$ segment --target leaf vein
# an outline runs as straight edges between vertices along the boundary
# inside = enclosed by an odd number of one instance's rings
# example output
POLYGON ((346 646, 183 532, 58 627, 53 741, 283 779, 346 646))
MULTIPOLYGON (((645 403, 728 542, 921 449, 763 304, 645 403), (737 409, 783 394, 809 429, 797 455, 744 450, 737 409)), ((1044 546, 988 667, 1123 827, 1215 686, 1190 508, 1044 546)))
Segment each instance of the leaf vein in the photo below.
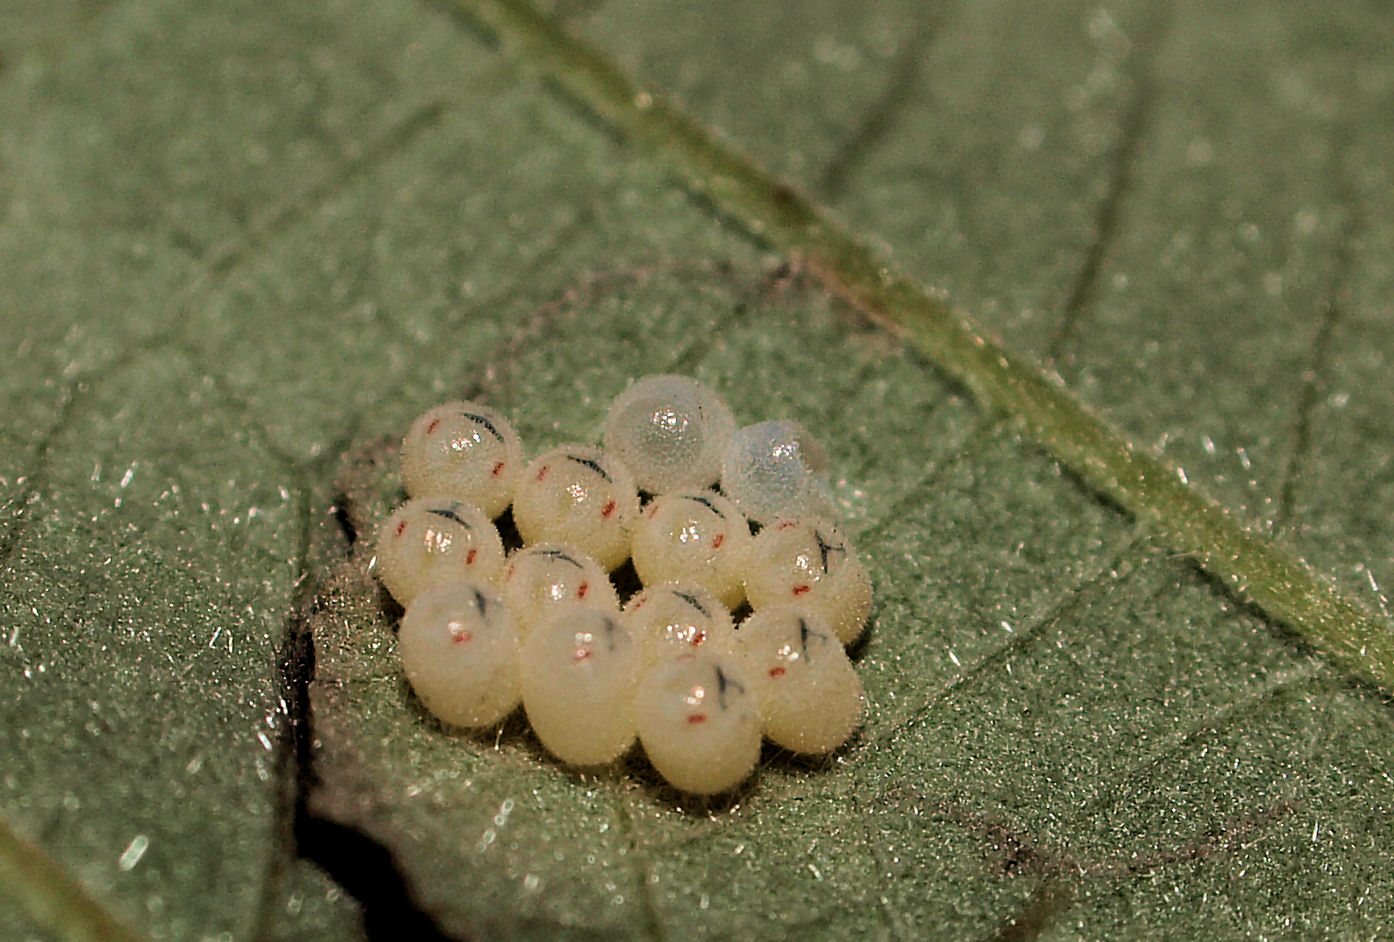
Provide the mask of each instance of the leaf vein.
POLYGON ((505 52, 536 71, 679 176, 688 185, 759 238, 802 263, 830 289, 909 342, 942 371, 971 390, 985 409, 1004 414, 1095 490, 1117 503, 1161 543, 1196 560, 1236 597, 1249 602, 1276 623, 1288 625, 1327 654, 1336 666, 1394 693, 1394 630, 1360 601, 1312 569, 1289 548, 1239 522, 1226 508, 1183 480, 1168 463, 1137 446, 1037 366, 988 337, 968 316, 897 269, 888 259, 786 183, 777 182, 656 93, 639 86, 601 53, 579 41, 523 0, 451 0, 464 13, 498 37, 505 52))

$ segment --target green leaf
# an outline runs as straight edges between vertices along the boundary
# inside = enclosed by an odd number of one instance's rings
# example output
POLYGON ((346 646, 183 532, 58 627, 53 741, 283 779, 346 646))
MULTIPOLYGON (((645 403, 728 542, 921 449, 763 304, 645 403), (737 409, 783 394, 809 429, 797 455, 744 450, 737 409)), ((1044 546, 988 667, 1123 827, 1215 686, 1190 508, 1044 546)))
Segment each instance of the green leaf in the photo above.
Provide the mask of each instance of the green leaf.
MULTIPOLYGON (((80 885, 99 915, 149 937, 357 938, 358 909, 294 848, 297 812, 357 830, 390 851, 392 874, 308 840, 302 849, 360 888, 394 878, 447 933, 477 937, 1025 937, 1378 935, 1394 910, 1383 810, 1391 804, 1389 703, 1345 672, 1381 676, 1389 578, 1391 200, 1388 11, 1368 2, 1326 11, 1295 4, 947 5, 556 3, 551 22, 512 2, 465 2, 473 16, 407 2, 189 5, 136 0, 121 5, 13 4, 0 13, 0 446, 0 704, 0 834, 16 833, 46 861, 0 872, 0 891, 41 887, 32 919, 80 885), (390 611, 364 573, 371 530, 397 497, 392 443, 415 413, 453 394, 480 395, 516 416, 531 448, 595 435, 604 404, 632 376, 663 368, 697 373, 724 391, 743 420, 790 414, 820 431, 830 448, 839 507, 877 580, 877 618, 857 660, 873 706, 860 738, 826 764, 775 756, 736 799, 707 807, 668 792, 641 759, 583 778, 549 760, 519 721, 483 739, 445 732, 419 708, 396 668, 390 611), (303 631, 316 643, 310 717, 300 707, 303 631), (336 495, 359 539, 347 549, 329 512, 336 495), (286 713, 312 724, 307 770, 286 713), (1233 597, 1176 552, 1239 584, 1233 597), (789 179, 778 188, 740 150, 789 179)), ((29 934, 0 906, 0 934, 29 934)))

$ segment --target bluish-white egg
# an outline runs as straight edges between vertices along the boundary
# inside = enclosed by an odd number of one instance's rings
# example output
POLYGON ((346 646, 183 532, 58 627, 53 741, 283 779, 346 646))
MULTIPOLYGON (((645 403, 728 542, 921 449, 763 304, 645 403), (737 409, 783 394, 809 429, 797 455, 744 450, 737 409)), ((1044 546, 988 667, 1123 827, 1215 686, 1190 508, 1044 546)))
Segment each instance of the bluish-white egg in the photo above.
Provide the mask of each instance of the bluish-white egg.
POLYGON ((721 473, 720 461, 736 428, 732 412, 721 397, 709 386, 689 377, 676 375, 650 375, 638 380, 615 399, 605 420, 604 447, 629 468, 639 489, 656 494, 679 488, 705 487, 715 483, 721 473))
POLYGON ((826 462, 825 451, 800 423, 787 420, 771 420, 743 427, 734 434, 722 460, 721 489, 753 521, 763 524, 778 518, 824 512, 830 501, 830 494, 823 478, 826 462))

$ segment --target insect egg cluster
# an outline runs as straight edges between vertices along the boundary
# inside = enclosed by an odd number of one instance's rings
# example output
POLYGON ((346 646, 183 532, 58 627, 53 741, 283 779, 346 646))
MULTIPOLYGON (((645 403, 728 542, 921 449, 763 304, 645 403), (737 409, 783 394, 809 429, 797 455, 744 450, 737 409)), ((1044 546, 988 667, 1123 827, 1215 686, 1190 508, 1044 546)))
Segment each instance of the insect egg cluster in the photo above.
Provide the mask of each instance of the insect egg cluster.
POLYGON ((860 725, 866 704, 861 682, 844 649, 863 633, 872 606, 871 584, 854 548, 829 519, 821 449, 798 423, 778 421, 740 427, 716 391, 686 376, 658 375, 637 380, 612 403, 600 447, 577 443, 550 449, 525 462, 523 443, 505 415, 477 402, 450 402, 416 419, 402 444, 401 472, 408 499, 380 525, 371 569, 403 609, 397 644, 405 674, 424 706, 447 724, 480 730, 498 723, 521 706, 542 745, 565 764, 586 767, 612 762, 639 743, 653 767, 677 789, 696 794, 722 793, 746 779, 757 764, 763 739, 800 754, 822 755, 840 747, 860 725), (610 574, 629 559, 643 587, 623 603, 610 574), (522 545, 506 555, 496 520, 509 509, 522 545))

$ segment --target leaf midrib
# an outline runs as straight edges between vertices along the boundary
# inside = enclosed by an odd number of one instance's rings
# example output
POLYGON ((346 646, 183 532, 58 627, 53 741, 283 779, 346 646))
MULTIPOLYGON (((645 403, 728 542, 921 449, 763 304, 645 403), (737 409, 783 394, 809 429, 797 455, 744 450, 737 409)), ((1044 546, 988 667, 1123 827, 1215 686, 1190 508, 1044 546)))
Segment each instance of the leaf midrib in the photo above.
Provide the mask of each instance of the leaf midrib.
POLYGON ((1319 648, 1338 667, 1394 696, 1394 635, 1386 621, 1310 567, 1290 547, 1245 527, 1229 510, 1183 478, 1179 470, 1133 444, 1127 436, 1082 403, 1056 378, 988 336, 966 313, 953 309, 790 185, 781 182, 656 93, 633 80, 601 52, 579 40, 523 0, 450 0, 450 4, 497 37, 505 53, 579 102, 651 158, 669 166, 685 184, 773 248, 795 259, 827 288, 903 338, 942 371, 969 389, 984 409, 1004 415, 1026 437, 1037 442, 1088 486, 1140 522, 1158 543, 1194 559, 1230 593, 1319 648))

